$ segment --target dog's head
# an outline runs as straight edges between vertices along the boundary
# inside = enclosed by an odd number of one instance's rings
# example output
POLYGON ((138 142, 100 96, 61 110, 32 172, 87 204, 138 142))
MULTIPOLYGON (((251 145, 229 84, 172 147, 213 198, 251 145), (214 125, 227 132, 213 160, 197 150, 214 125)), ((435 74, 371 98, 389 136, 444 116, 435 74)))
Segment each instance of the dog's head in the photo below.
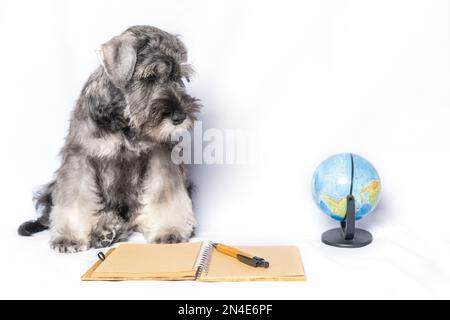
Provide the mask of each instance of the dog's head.
POLYGON ((196 115, 201 110, 198 100, 188 95, 185 90, 184 81, 188 81, 192 73, 192 68, 187 62, 187 49, 178 37, 153 27, 147 26, 134 26, 99 47, 98 53, 105 71, 114 86, 120 89, 124 95, 127 103, 125 115, 130 120, 130 125, 138 134, 147 136, 154 140, 161 141, 168 141, 172 135, 180 133, 191 128, 196 115))

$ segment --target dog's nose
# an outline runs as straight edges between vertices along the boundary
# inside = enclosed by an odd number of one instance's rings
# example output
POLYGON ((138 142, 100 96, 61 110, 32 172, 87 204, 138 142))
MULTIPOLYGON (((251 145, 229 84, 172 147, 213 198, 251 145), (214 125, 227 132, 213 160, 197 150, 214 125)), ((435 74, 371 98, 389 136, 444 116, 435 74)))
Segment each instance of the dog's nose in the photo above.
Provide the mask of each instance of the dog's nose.
POLYGON ((177 112, 175 112, 171 117, 173 124, 177 125, 182 123, 186 118, 186 114, 177 112))

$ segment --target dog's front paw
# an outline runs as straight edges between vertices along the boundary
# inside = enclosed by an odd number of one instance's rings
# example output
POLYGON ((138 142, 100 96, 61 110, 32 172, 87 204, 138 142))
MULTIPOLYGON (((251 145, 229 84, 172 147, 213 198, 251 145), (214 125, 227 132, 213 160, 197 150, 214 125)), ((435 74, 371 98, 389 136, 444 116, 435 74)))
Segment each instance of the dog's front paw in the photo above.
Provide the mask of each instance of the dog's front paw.
POLYGON ((103 248, 111 246, 114 242, 116 238, 116 232, 113 228, 112 230, 103 230, 92 235, 91 236, 91 247, 96 248, 103 248))
POLYGON ((159 232, 154 233, 154 236, 149 238, 149 242, 160 243, 174 243, 187 242, 190 238, 192 234, 194 228, 188 227, 184 228, 168 228, 157 231, 159 232))
POLYGON ((186 242, 188 239, 183 238, 179 233, 175 232, 169 232, 155 237, 154 242, 157 243, 175 243, 186 242))
POLYGON ((58 237, 50 241, 50 245, 52 249, 60 253, 74 253, 88 250, 89 246, 86 244, 76 240, 63 237, 58 237))

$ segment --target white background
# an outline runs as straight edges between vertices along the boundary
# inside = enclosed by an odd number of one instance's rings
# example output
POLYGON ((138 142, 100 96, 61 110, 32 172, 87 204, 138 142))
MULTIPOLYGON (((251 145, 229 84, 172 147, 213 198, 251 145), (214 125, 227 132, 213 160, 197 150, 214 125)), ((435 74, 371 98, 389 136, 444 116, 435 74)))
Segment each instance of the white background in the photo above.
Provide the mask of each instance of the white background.
MULTIPOLYGON (((450 298, 450 208, 448 204, 450 180, 450 154, 448 140, 450 133, 450 6, 448 1, 151 1, 15 1, 0 2, 0 75, 1 203, 0 250, 1 298, 386 298, 450 298), (59 163, 57 155, 67 131, 70 112, 85 80, 98 63, 94 50, 100 44, 134 24, 150 24, 183 36, 197 73, 187 90, 204 101, 202 119, 206 128, 232 129, 237 128, 258 133, 260 159, 247 165, 196 166, 191 173, 198 186, 195 203, 199 226, 198 239, 208 238, 231 244, 294 244, 300 247, 308 278, 306 283, 223 283, 167 282, 83 283, 78 278, 96 259, 96 250, 70 255, 55 254, 48 248, 49 232, 44 232, 31 238, 17 237, 16 230, 21 222, 35 217, 31 200, 32 191, 51 178, 59 163), (311 196, 310 183, 315 167, 329 155, 347 151, 362 155, 374 164, 382 178, 382 200, 377 210, 359 224, 374 234, 374 244, 362 249, 346 250, 324 246, 320 241, 321 233, 337 224, 316 209, 311 196)), ((144 241, 139 235, 133 241, 144 241)))

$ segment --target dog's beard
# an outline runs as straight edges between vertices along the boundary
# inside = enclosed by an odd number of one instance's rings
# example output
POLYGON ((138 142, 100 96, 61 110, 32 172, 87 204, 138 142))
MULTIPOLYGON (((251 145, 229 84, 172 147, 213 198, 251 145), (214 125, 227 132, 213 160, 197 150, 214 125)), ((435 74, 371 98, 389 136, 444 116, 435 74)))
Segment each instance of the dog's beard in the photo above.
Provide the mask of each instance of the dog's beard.
POLYGON ((177 137, 188 131, 192 128, 192 122, 188 117, 180 124, 174 125, 170 119, 164 119, 156 128, 152 128, 149 133, 151 137, 158 141, 163 142, 168 142, 177 137))

